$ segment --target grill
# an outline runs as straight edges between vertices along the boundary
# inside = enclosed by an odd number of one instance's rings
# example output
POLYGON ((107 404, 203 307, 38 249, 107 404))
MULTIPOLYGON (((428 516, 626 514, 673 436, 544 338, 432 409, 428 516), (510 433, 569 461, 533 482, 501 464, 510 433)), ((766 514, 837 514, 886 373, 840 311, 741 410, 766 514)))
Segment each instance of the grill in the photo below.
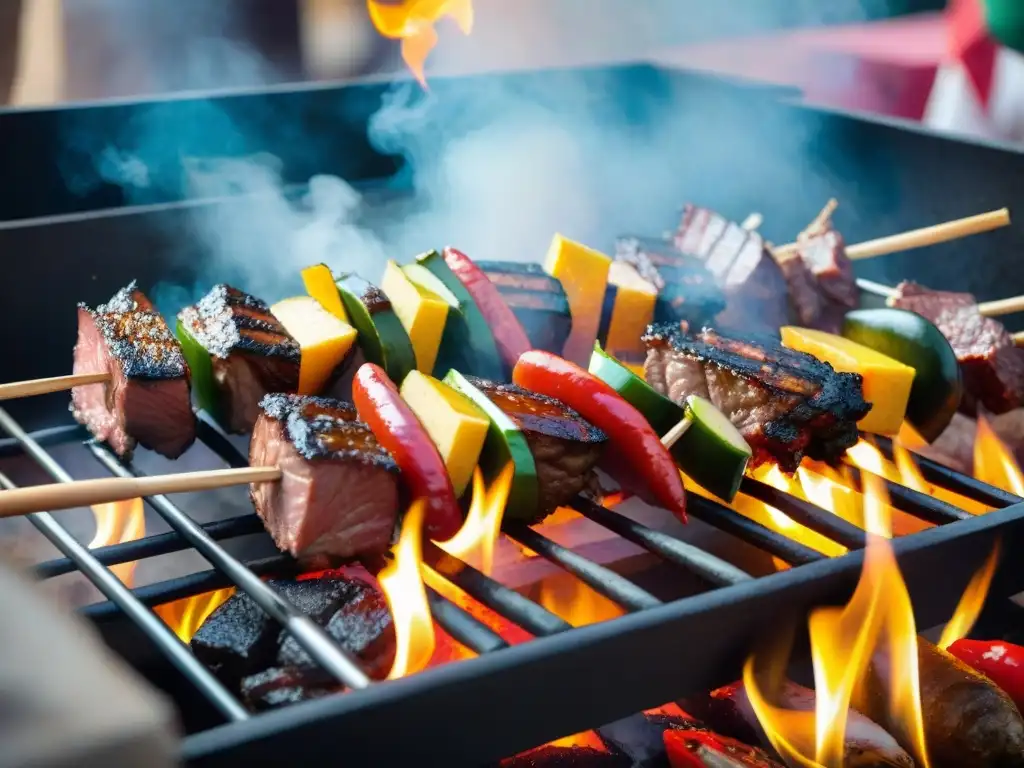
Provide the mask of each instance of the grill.
MULTIPOLYGON (((387 765, 409 760, 447 766, 486 764, 556 738, 617 720, 645 708, 736 680, 746 655, 765 627, 849 597, 861 570, 865 532, 808 502, 747 477, 740 491, 782 511, 795 521, 852 551, 830 559, 711 500, 690 495, 689 514, 705 526, 794 567, 768 576, 754 576, 744 564, 580 498, 573 509, 695 585, 694 594, 671 600, 650 584, 561 545, 535 528, 509 523, 503 533, 628 611, 621 618, 576 629, 526 596, 428 544, 423 555, 431 569, 478 601, 536 637, 513 648, 485 624, 435 591, 427 591, 434 619, 445 631, 479 655, 396 681, 372 684, 353 656, 267 586, 261 577, 290 574, 295 566, 284 556, 244 562, 227 551, 230 540, 263 532, 256 515, 248 514, 201 525, 166 496, 145 499, 172 532, 89 551, 54 516, 41 512, 28 519, 64 556, 35 566, 41 580, 80 570, 109 601, 84 609, 112 647, 175 697, 188 731, 181 750, 188 765, 203 766, 235 761, 279 762, 328 758, 387 765), (252 716, 149 608, 229 585, 244 591, 285 628, 320 665, 352 690, 348 693, 252 716), (109 566, 194 549, 212 568, 131 590, 122 585, 109 566)), ((174 225, 194 206, 236 205, 237 201, 194 202, 169 199, 149 208, 68 215, 0 226, 2 249, 34 246, 51 259, 45 268, 67 270, 49 296, 60 307, 78 300, 88 277, 97 279, 87 293, 106 296, 130 274, 138 274, 143 288, 160 279, 188 282, 197 268, 174 254, 183 245, 174 225), (147 247, 150 258, 136 265, 128 255, 147 247)), ((948 618, 967 582, 999 540, 1008 553, 1024 548, 1024 500, 920 457, 918 467, 928 481, 996 508, 978 517, 931 496, 887 481, 892 506, 936 527, 893 541, 920 627, 936 626, 948 618)), ((769 93, 645 67, 554 74, 610 84, 610 97, 638 107, 632 89, 640 88, 644 119, 654 119, 653 105, 668 89, 690 88, 714 104, 713 118, 730 122, 751 109, 773 110, 767 122, 799 111, 807 125, 830 123, 846 149, 869 137, 888 136, 883 156, 910 143, 919 148, 900 173, 914 175, 914 163, 956 143, 858 119, 796 107, 769 93)), ((41 398, 0 411, 0 459, 26 455, 56 483, 73 479, 51 453, 53 448, 82 443, 86 436, 58 413, 60 398, 41 398)), ((48 345, 14 336, 11 379, 65 373, 74 332, 64 314, 55 311, 39 321, 48 345)), ((201 419, 198 439, 228 466, 246 466, 246 459, 213 423, 201 419)), ((320 104, 328 98, 366 103, 366 87, 277 94, 278 103, 320 104)), ((1003 566, 993 581, 989 603, 998 614, 1010 596, 1024 590, 1024 572, 1003 566)), ((24 312, 28 281, 44 277, 43 266, 28 263, 27 274, 0 286, 0 299, 24 312)), ((130 477, 141 471, 87 440, 80 450, 112 475, 130 477)), ((830 193, 850 195, 860 220, 876 209, 852 179, 830 193)), ((996 148, 962 145, 965 162, 979 154, 1020 168, 1020 157, 996 148)), ((503 83, 521 86, 542 75, 516 75, 503 83)), ((485 78, 461 83, 471 92, 494 82, 485 78)), ((932 211, 940 196, 933 194, 919 208, 932 211)), ((0 473, 0 486, 15 487, 9 476, 0 473)), ((895 232, 890 213, 879 226, 895 232)), ((273 102, 275 95, 239 97, 273 102)), ((756 135, 740 156, 766 137, 756 135)), ((63 212, 68 200, 53 203, 63 212)))

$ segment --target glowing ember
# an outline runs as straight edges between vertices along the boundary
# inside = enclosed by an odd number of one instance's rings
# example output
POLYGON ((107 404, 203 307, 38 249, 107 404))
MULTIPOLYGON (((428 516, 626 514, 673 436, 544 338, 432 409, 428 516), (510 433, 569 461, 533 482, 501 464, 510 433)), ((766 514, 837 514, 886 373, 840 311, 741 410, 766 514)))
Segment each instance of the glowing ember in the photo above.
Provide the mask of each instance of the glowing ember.
MULTIPOLYGON (((90 549, 138 540, 145 536, 145 518, 142 498, 108 503, 93 506, 92 510, 95 517, 97 529, 94 538, 88 545, 90 549)), ((136 561, 112 566, 111 571, 128 587, 133 586, 136 561)))
POLYGON ((977 619, 983 607, 999 559, 1001 546, 997 543, 985 563, 973 577, 961 598, 953 616, 944 628, 939 644, 939 648, 947 648, 958 640, 967 636, 977 619))
POLYGON ((430 661, 435 648, 435 632, 424 585, 421 578, 422 552, 421 540, 424 514, 424 502, 417 499, 406 513, 398 542, 394 551, 395 558, 378 574, 378 580, 386 597, 392 614, 396 639, 396 655, 388 679, 394 679, 423 670, 430 661))
POLYGON ((366 0, 370 17, 379 34, 389 38, 401 40, 401 48, 404 61, 421 84, 426 87, 424 68, 426 60, 439 41, 434 25, 444 17, 452 18, 464 34, 469 35, 472 30, 474 15, 472 0, 366 0))
POLYGON ((437 545, 449 554, 462 560, 488 575, 492 572, 495 548, 514 473, 514 464, 508 463, 489 488, 486 488, 479 466, 474 470, 472 502, 464 524, 453 538, 437 545))
POLYGON ((979 415, 977 425, 977 433, 974 449, 974 473, 977 478, 989 484, 1020 496, 1024 496, 1024 477, 1010 449, 1000 440, 984 417, 979 415))
POLYGON ((194 635, 213 611, 233 595, 235 591, 232 587, 201 594, 155 607, 154 611, 175 633, 183 643, 189 643, 194 635))

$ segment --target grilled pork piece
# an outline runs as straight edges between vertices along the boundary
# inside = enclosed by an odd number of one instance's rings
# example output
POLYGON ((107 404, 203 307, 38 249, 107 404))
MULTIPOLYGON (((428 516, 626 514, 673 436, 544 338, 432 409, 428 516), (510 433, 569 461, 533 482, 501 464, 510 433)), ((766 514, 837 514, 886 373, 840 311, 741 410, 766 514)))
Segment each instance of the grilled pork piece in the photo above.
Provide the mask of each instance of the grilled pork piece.
POLYGON ((679 404, 691 393, 708 398, 737 426, 753 450, 752 466, 774 459, 783 471, 794 472, 804 456, 833 463, 858 440, 857 422, 871 410, 862 393, 862 378, 859 374, 837 373, 830 365, 804 353, 790 350, 771 338, 751 336, 743 339, 706 328, 691 336, 670 325, 651 326, 643 339, 649 352, 644 367, 647 382, 679 404))
POLYGON ((811 272, 823 297, 848 309, 856 309, 859 305, 860 298, 853 270, 852 263, 846 254, 844 240, 841 234, 834 228, 830 216, 816 221, 797 237, 798 252, 803 262, 811 272))
POLYGON ((718 326, 748 330, 776 329, 788 323, 790 312, 785 278, 778 264, 768 252, 760 235, 746 229, 711 210, 688 204, 684 209, 682 219, 674 238, 675 247, 684 254, 694 256, 701 260, 725 292, 728 307, 717 319, 718 326))
POLYGON ((186 308, 179 313, 178 319, 195 340, 210 354, 214 382, 219 391, 222 427, 237 433, 251 431, 259 415, 259 404, 264 395, 275 392, 294 392, 299 385, 300 347, 271 313, 264 302, 235 288, 222 284, 215 286, 198 304, 186 308))
POLYGON ((1024 405, 1024 351, 1016 347, 1012 337, 1001 323, 978 313, 976 298, 968 293, 933 291, 912 282, 904 282, 897 285, 896 294, 889 302, 892 306, 913 311, 934 323, 949 341, 959 361, 966 389, 975 403, 979 403, 992 413, 1001 414, 1024 405))
POLYGON ((179 343, 147 298, 133 283, 116 293, 108 303, 93 310, 83 305, 78 306, 78 337, 74 352, 73 373, 108 373, 110 382, 75 387, 71 394, 71 410, 75 419, 86 426, 97 439, 108 443, 119 456, 129 458, 137 442, 169 458, 178 458, 195 440, 195 419, 190 400, 190 372, 179 343))
POLYGON ((344 402, 323 398, 276 394, 265 397, 261 403, 262 412, 254 428, 250 448, 251 466, 278 466, 284 474, 279 482, 251 484, 250 495, 257 511, 279 548, 297 557, 310 558, 319 555, 342 557, 380 553, 387 549, 394 529, 399 505, 397 466, 366 425, 358 421, 354 407, 344 402))
POLYGON ((546 273, 540 265, 508 262, 483 262, 477 262, 478 267, 485 272, 525 330, 533 347, 560 354, 571 331, 572 321, 569 305, 564 289, 558 279, 546 273))
POLYGON ((525 436, 535 461, 540 491, 539 507, 536 514, 538 521, 589 487, 596 479, 593 473, 607 439, 604 433, 593 426, 574 411, 558 401, 526 390, 512 384, 497 384, 486 380, 467 377, 479 389, 516 424, 525 436))

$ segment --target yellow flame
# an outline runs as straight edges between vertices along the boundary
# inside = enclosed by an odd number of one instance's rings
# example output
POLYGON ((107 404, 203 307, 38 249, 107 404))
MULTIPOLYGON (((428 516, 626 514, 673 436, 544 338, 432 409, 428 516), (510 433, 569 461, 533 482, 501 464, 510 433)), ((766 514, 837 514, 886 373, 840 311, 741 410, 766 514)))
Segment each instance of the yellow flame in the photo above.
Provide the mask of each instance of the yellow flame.
POLYGON ((436 639, 425 588, 421 578, 422 552, 421 540, 425 507, 424 500, 416 500, 406 513, 393 559, 379 574, 378 579, 390 607, 395 631, 396 647, 395 661, 387 679, 394 679, 417 672, 425 668, 433 655, 436 639))
POLYGON ((444 17, 451 17, 466 36, 472 32, 474 17, 473 0, 403 0, 399 2, 380 0, 367 0, 367 5, 372 23, 382 36, 401 40, 401 48, 404 61, 420 83, 426 88, 424 68, 426 60, 439 41, 434 25, 444 17))
POLYGON ((939 647, 945 649, 958 640, 967 636, 977 619, 984 605, 999 558, 1001 547, 998 541, 981 568, 976 572, 960 600, 952 618, 945 626, 939 642, 939 647))
POLYGON ((510 461, 490 486, 486 488, 480 468, 474 469, 472 502, 464 524, 453 538, 437 545, 449 554, 462 560, 488 575, 492 574, 495 548, 514 474, 514 465, 510 461))
POLYGON ((623 609, 570 574, 559 573, 545 579, 540 586, 537 602, 550 611, 576 627, 613 619, 624 615, 623 609))
POLYGON ((189 643, 195 634, 212 612, 234 594, 234 588, 226 588, 182 599, 158 606, 153 610, 175 633, 183 643, 189 643))
MULTIPOLYGON (((90 549, 138 540, 145 536, 145 516, 142 498, 106 503, 93 506, 92 510, 96 521, 96 532, 93 539, 88 545, 90 549)), ((134 572, 138 562, 131 562, 111 566, 111 570, 126 586, 131 587, 134 583, 134 572)))
POLYGON ((977 425, 977 433, 974 449, 974 473, 977 478, 989 484, 1020 496, 1024 496, 1024 477, 1012 452, 1000 439, 983 416, 979 415, 977 425))

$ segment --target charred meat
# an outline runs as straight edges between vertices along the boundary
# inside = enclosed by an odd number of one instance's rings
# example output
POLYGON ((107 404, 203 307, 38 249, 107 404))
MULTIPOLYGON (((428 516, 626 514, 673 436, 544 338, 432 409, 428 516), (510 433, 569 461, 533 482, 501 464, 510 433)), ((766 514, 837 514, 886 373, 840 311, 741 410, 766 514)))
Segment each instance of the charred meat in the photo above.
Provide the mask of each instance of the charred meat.
POLYGON ((518 319, 534 348, 561 354, 571 330, 572 320, 567 297, 559 280, 545 272, 539 265, 508 262, 491 262, 482 261, 476 263, 498 289, 503 299, 518 319))
POLYGON ((259 415, 259 404, 264 395, 277 392, 294 392, 299 385, 300 347, 270 312, 268 305, 243 291, 222 284, 216 286, 196 304, 180 311, 178 319, 182 326, 209 354, 214 384, 217 389, 221 425, 232 432, 245 433, 252 429, 259 415))
POLYGON ((249 491, 255 507, 278 547, 296 557, 311 558, 316 556, 347 557, 385 552, 390 542, 399 506, 397 466, 366 425, 358 420, 353 405, 324 398, 277 394, 264 397, 250 444, 251 466, 278 466, 283 473, 280 482, 252 484, 249 491))
POLYGON ((760 235, 746 229, 711 210, 687 204, 673 241, 678 251, 700 259, 726 294, 727 308, 717 319, 718 326, 748 330, 776 329, 789 323, 789 303, 785 278, 778 264, 768 252, 760 235))
POLYGON ((980 315, 975 297, 968 293, 933 291, 912 282, 903 282, 896 288, 896 294, 890 301, 891 306, 908 310, 923 316, 937 326, 950 343, 959 361, 965 387, 974 404, 980 403, 987 410, 996 414, 1002 414, 1024 404, 1024 351, 1015 346, 1013 338, 1000 322, 980 315))
POLYGON ((110 381, 76 387, 71 392, 71 409, 75 419, 86 426, 97 439, 107 442, 118 455, 128 458, 137 442, 169 458, 178 458, 195 440, 195 418, 190 401, 190 372, 179 343, 147 298, 133 283, 119 291, 108 303, 93 310, 81 304, 78 309, 78 337, 74 352, 73 373, 78 374, 107 373, 110 381))
POLYGON ((871 405, 863 400, 861 375, 837 372, 828 364, 807 354, 789 349, 771 338, 751 336, 743 338, 706 328, 695 334, 688 334, 673 325, 651 326, 643 339, 648 349, 645 371, 648 384, 680 404, 688 395, 697 394, 710 400, 736 425, 753 450, 753 466, 774 459, 783 471, 794 472, 804 456, 834 464, 858 439, 857 422, 869 412, 871 405))
POLYGON ((604 433, 593 426, 574 411, 558 401, 526 390, 512 384, 498 384, 485 380, 467 377, 479 389, 516 424, 525 436, 536 464, 540 493, 538 520, 565 504, 595 481, 593 471, 600 458, 607 439, 604 433))

